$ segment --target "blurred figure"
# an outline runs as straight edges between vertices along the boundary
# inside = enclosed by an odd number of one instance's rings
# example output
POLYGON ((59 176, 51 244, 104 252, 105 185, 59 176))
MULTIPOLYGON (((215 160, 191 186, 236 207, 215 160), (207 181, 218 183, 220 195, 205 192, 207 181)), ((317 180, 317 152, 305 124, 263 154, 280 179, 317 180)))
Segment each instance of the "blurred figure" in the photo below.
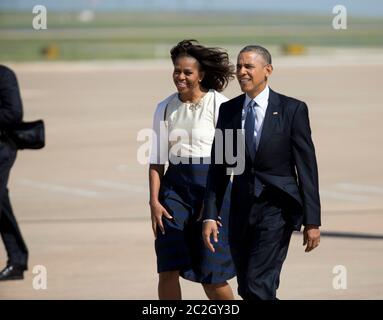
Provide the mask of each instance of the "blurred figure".
POLYGON ((22 121, 23 111, 21 98, 17 80, 15 73, 7 67, 0 65, 0 199, 1 203, 0 212, 0 232, 4 243, 8 258, 7 265, 0 273, 0 281, 23 279, 25 269, 27 271, 28 251, 23 239, 13 212, 10 201, 7 187, 10 171, 15 161, 17 152, 17 147, 7 136, 7 131, 14 125, 22 121))
POLYGON ((159 274, 158 294, 160 299, 182 299, 179 276, 195 282, 201 283, 209 299, 219 300, 234 299, 231 288, 226 281, 236 275, 228 243, 228 224, 229 200, 226 196, 220 215, 220 231, 221 239, 215 255, 204 247, 201 235, 202 229, 202 222, 199 218, 205 190, 207 174, 210 161, 204 161, 210 156, 220 104, 228 99, 217 91, 223 90, 233 76, 234 68, 230 63, 226 52, 216 48, 209 48, 199 45, 195 40, 183 40, 171 50, 171 58, 174 66, 173 81, 178 91, 158 104, 154 117, 153 125, 156 135, 153 141, 149 170, 150 192, 150 205, 153 231, 156 238, 155 247, 157 258, 157 270, 159 274), (169 167, 164 175, 165 165, 169 160, 169 167))

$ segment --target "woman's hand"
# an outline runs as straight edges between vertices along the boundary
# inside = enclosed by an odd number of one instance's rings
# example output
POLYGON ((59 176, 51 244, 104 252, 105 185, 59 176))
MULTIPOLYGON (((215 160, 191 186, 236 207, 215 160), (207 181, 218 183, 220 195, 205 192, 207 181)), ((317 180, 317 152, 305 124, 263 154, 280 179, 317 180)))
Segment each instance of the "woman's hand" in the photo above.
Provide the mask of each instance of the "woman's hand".
POLYGON ((217 243, 218 241, 218 234, 219 234, 217 222, 213 220, 207 220, 203 222, 202 232, 203 240, 205 245, 210 251, 214 253, 215 249, 211 242, 211 235, 213 235, 214 242, 217 243))
POLYGON ((154 203, 150 203, 151 216, 152 224, 152 228, 154 235, 155 239, 157 236, 157 226, 159 227, 163 235, 164 234, 165 234, 164 228, 162 220, 162 216, 164 216, 169 219, 173 219, 173 218, 166 210, 161 204, 158 200, 154 203))

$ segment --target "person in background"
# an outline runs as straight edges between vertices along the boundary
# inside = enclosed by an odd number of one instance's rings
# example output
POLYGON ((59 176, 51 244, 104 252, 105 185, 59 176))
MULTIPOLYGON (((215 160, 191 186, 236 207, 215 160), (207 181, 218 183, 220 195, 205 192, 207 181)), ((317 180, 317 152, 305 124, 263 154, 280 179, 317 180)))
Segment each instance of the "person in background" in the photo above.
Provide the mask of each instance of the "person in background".
POLYGON ((15 73, 8 67, 0 65, 0 201, 1 205, 0 210, 0 232, 7 253, 8 259, 6 266, 0 273, 0 281, 23 279, 24 273, 28 268, 28 250, 22 236, 12 209, 7 186, 11 168, 16 160, 17 148, 13 142, 7 137, 7 132, 14 125, 22 121, 23 114, 23 110, 19 87, 15 73))

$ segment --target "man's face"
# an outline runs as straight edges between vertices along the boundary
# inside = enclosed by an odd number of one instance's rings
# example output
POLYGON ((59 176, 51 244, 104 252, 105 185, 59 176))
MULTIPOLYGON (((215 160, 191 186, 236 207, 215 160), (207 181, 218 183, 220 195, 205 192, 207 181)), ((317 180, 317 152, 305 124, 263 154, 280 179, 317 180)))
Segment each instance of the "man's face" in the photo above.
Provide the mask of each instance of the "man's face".
POLYGON ((239 53, 237 61, 236 72, 238 81, 242 91, 246 93, 252 98, 259 94, 265 87, 267 83, 267 77, 271 74, 273 69, 271 65, 266 63, 261 55, 252 51, 247 52, 239 53))

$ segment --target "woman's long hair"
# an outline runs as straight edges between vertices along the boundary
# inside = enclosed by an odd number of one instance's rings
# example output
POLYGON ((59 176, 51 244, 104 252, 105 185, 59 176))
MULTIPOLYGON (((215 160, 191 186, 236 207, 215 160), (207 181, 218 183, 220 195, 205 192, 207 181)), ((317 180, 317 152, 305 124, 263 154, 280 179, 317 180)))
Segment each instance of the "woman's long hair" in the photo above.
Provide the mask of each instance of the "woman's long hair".
POLYGON ((206 47, 202 46, 195 40, 183 40, 173 47, 170 52, 173 65, 178 58, 184 56, 189 56, 194 58, 199 62, 200 68, 205 74, 201 82, 201 86, 206 89, 213 89, 220 92, 227 87, 229 81, 234 78, 234 67, 230 62, 227 52, 220 48, 206 47))

